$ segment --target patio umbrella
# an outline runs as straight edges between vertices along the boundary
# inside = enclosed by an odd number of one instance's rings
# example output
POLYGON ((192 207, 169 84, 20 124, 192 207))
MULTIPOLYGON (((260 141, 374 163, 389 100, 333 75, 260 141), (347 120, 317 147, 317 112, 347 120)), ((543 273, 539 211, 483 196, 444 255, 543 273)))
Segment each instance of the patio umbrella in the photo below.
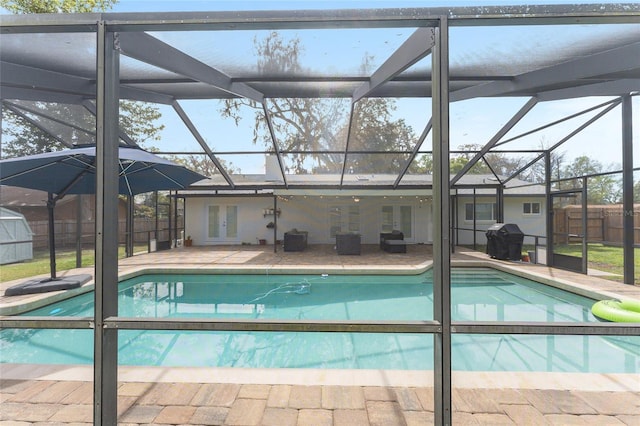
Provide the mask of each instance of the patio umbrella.
MULTIPOLYGON (((81 145, 71 149, 3 160, 0 160, 0 184, 46 191, 49 195, 47 203, 48 210, 51 278, 39 282, 64 280, 56 277, 54 227, 54 218, 53 213, 56 202, 68 194, 93 194, 96 190, 95 145, 81 145)), ((172 190, 183 189, 195 182, 207 178, 180 165, 179 165, 136 147, 130 146, 119 146, 119 194, 130 196, 157 190, 172 190)), ((69 288, 64 281, 48 285, 69 288)), ((31 292, 37 292, 38 283, 34 284, 31 292)))

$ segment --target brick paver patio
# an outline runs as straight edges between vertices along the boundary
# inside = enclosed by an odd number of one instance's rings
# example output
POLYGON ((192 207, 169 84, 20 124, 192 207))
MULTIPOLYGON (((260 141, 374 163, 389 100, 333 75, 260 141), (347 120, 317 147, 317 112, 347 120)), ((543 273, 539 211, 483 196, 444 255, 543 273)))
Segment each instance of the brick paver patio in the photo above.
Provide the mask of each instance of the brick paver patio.
MULTIPOLYGON (((207 425, 271 425, 282 426, 333 425, 338 426, 377 425, 382 426, 403 425, 412 426, 433 424, 433 389, 420 387, 314 386, 286 385, 253 385, 181 383, 128 383, 120 383, 118 401, 119 424, 128 425, 160 424, 207 425)), ((455 389, 453 395, 453 419, 455 425, 494 425, 501 424, 524 425, 559 425, 578 424, 609 425, 640 425, 640 392, 596 392, 501 389, 492 390, 455 389)), ((0 388, 0 418, 2 425, 51 424, 90 424, 92 419, 91 382, 80 382, 2 380, 0 388)))

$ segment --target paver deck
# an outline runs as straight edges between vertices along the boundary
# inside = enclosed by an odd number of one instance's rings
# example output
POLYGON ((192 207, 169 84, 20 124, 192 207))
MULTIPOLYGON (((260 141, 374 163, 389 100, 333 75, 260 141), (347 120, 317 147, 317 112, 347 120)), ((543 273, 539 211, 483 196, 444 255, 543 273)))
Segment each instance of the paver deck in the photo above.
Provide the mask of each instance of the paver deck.
MULTIPOLYGON (((336 371, 319 370, 283 372, 270 370, 220 369, 205 373, 200 369, 121 368, 119 375, 118 404, 119 424, 262 425, 433 425, 433 378, 430 372, 413 376, 400 372, 336 371)), ((569 424, 640 425, 640 378, 627 375, 570 375, 559 373, 491 373, 453 372, 453 424, 469 424, 564 425, 569 424)), ((291 270, 369 270, 373 266, 383 273, 411 273, 429 267, 432 255, 430 246, 408 245, 406 254, 383 253, 377 245, 363 246, 362 256, 338 256, 331 246, 311 246, 303 252, 273 253, 273 247, 248 247, 184 248, 137 256, 119 261, 119 273, 124 276, 149 267, 166 270, 188 268, 196 269, 291 270)), ((92 367, 67 366, 39 367, 24 365, 0 365, 0 421, 1 425, 54 424, 90 424, 92 420, 92 367)), ((539 265, 489 260, 485 254, 462 250, 452 256, 455 263, 466 265, 479 265, 490 261, 499 268, 572 287, 583 293, 603 296, 622 295, 640 299, 640 287, 621 284, 595 277, 576 274, 539 265)), ((8 297, 0 296, 0 308, 36 303, 50 295, 8 297)), ((12 283, 0 284, 0 294, 12 283)))

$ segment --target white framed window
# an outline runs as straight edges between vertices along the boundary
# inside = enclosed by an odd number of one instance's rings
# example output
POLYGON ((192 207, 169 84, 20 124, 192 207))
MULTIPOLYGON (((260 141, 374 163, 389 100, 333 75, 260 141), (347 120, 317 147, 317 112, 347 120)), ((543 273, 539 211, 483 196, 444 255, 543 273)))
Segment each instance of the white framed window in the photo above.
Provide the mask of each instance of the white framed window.
POLYGON ((475 217, 475 221, 495 221, 497 217, 497 203, 475 203, 475 213, 474 210, 474 203, 465 203, 465 221, 473 221, 475 217))
POLYGON ((523 215, 540 215, 541 213, 541 204, 538 202, 526 202, 524 203, 523 204, 523 215))

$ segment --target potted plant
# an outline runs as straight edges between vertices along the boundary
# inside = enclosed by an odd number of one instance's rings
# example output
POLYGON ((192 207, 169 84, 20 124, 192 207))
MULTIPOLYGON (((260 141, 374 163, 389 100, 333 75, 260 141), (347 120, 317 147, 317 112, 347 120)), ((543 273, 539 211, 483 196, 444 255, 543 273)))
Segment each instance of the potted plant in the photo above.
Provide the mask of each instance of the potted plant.
POLYGON ((184 244, 187 247, 191 247, 193 243, 193 240, 192 240, 190 235, 185 239, 184 244))

